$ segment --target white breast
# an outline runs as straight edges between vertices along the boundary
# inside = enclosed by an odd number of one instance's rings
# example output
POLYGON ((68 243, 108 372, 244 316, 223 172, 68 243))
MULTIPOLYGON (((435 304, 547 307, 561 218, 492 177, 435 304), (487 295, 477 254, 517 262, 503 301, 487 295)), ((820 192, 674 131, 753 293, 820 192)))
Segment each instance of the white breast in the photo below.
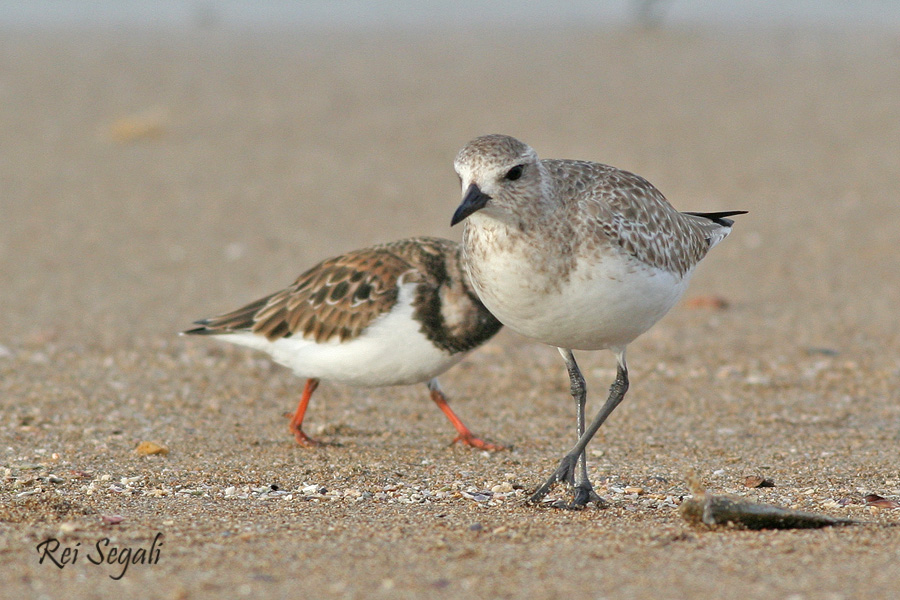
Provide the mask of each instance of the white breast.
POLYGON ((562 260, 554 267, 553 263, 537 263, 529 258, 529 249, 519 244, 502 242, 492 245, 487 252, 483 246, 474 250, 466 247, 466 265, 477 293, 487 308, 505 325, 521 334, 558 347, 585 350, 623 347, 646 331, 672 308, 687 287, 690 273, 682 277, 663 270, 647 266, 623 254, 611 253, 576 259, 574 268, 567 271, 562 260))

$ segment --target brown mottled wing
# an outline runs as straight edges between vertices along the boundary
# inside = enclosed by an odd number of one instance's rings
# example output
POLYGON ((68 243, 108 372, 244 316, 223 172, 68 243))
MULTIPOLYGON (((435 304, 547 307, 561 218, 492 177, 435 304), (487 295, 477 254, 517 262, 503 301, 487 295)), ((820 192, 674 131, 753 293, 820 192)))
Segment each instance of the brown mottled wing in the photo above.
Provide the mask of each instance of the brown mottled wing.
POLYGON ((324 261, 305 272, 288 288, 229 313, 197 322, 201 327, 185 332, 214 334, 248 330, 264 336, 270 340, 297 335, 319 342, 335 339, 343 341, 356 337, 379 316, 390 310, 398 299, 398 280, 408 283, 417 281, 422 277, 410 262, 394 253, 386 245, 349 253, 324 261))
POLYGON ((687 217, 672 207, 659 190, 645 179, 635 174, 602 164, 577 161, 560 161, 548 160, 543 162, 554 178, 558 193, 580 212, 594 217, 586 225, 589 232, 608 240, 645 264, 683 275, 692 269, 712 247, 695 219, 687 217), (596 182, 590 187, 584 185, 584 181, 596 182))

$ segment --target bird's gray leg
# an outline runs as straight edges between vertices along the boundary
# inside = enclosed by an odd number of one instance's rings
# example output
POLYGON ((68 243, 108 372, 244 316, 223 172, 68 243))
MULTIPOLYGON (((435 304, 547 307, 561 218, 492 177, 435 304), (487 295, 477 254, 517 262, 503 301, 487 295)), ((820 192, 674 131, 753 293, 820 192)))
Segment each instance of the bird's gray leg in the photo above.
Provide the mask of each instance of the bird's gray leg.
MULTIPOLYGON (((572 503, 567 507, 574 508, 583 507, 587 502, 596 501, 591 499, 592 488, 587 478, 585 460, 585 448, 602 424, 622 401, 629 387, 627 368, 624 349, 617 352, 617 374, 616 379, 610 388, 609 397, 592 422, 580 436, 577 443, 562 459, 557 469, 551 476, 530 498, 530 502, 539 502, 557 482, 567 482, 575 485, 575 492, 572 503), (583 461, 583 474, 576 483, 575 473, 579 460, 583 461), (582 482, 587 486, 579 486, 582 482)), ((574 370, 580 375, 576 365, 574 370)))
MULTIPOLYGON (((577 431, 576 442, 584 434, 586 421, 585 413, 586 399, 586 383, 571 349, 558 349, 565 361, 570 381, 570 393, 576 402, 577 410, 577 431)), ((568 481, 574 485, 575 503, 582 506, 589 502, 600 502, 600 498, 594 491, 588 477, 586 462, 586 451, 582 451, 578 459, 578 472, 574 477, 574 481, 568 481)))

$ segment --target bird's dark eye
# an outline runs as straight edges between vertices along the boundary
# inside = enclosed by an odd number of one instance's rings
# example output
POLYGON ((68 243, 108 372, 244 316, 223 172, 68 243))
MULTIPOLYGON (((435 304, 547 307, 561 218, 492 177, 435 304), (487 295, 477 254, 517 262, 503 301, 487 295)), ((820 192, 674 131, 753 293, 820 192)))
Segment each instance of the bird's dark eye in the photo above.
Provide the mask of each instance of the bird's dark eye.
POLYGON ((514 181, 517 180, 523 175, 524 165, 517 165, 509 170, 504 176, 506 180, 514 181))

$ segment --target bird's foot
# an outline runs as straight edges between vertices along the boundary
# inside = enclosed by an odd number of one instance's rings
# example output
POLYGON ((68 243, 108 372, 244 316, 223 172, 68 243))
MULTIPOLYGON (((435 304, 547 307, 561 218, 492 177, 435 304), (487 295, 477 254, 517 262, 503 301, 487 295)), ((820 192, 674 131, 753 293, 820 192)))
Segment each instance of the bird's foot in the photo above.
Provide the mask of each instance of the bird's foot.
POLYGON ((575 487, 572 501, 564 508, 573 509, 583 509, 588 503, 593 503, 599 508, 605 508, 609 504, 594 491, 592 484, 588 481, 578 483, 575 487))
POLYGON ((574 487, 571 501, 566 502, 563 498, 548 504, 553 508, 571 510, 582 510, 592 503, 598 508, 605 508, 609 506, 609 503, 595 492, 589 482, 583 484, 579 484, 574 487))
POLYGON ((574 485, 575 477, 575 471, 578 459, 578 455, 567 454, 561 461, 559 465, 552 475, 535 491, 528 500, 533 503, 541 502, 544 498, 557 483, 565 483, 570 485, 574 485))
POLYGON ((496 451, 505 450, 504 446, 484 441, 476 437, 469 432, 461 433, 451 442, 451 445, 458 443, 478 449, 490 451, 496 451))
POLYGON ((575 483, 575 474, 578 462, 579 455, 567 454, 561 461, 555 472, 529 497, 529 502, 540 503, 557 483, 564 483, 573 488, 572 500, 568 502, 561 500, 550 503, 550 507, 574 510, 583 509, 588 503, 593 503, 599 508, 607 507, 608 503, 595 492, 590 482, 586 479, 575 483))
POLYGON ((315 448, 325 446, 325 443, 310 437, 299 428, 294 427, 290 427, 290 430, 293 434, 297 443, 302 447, 307 448, 315 448))

